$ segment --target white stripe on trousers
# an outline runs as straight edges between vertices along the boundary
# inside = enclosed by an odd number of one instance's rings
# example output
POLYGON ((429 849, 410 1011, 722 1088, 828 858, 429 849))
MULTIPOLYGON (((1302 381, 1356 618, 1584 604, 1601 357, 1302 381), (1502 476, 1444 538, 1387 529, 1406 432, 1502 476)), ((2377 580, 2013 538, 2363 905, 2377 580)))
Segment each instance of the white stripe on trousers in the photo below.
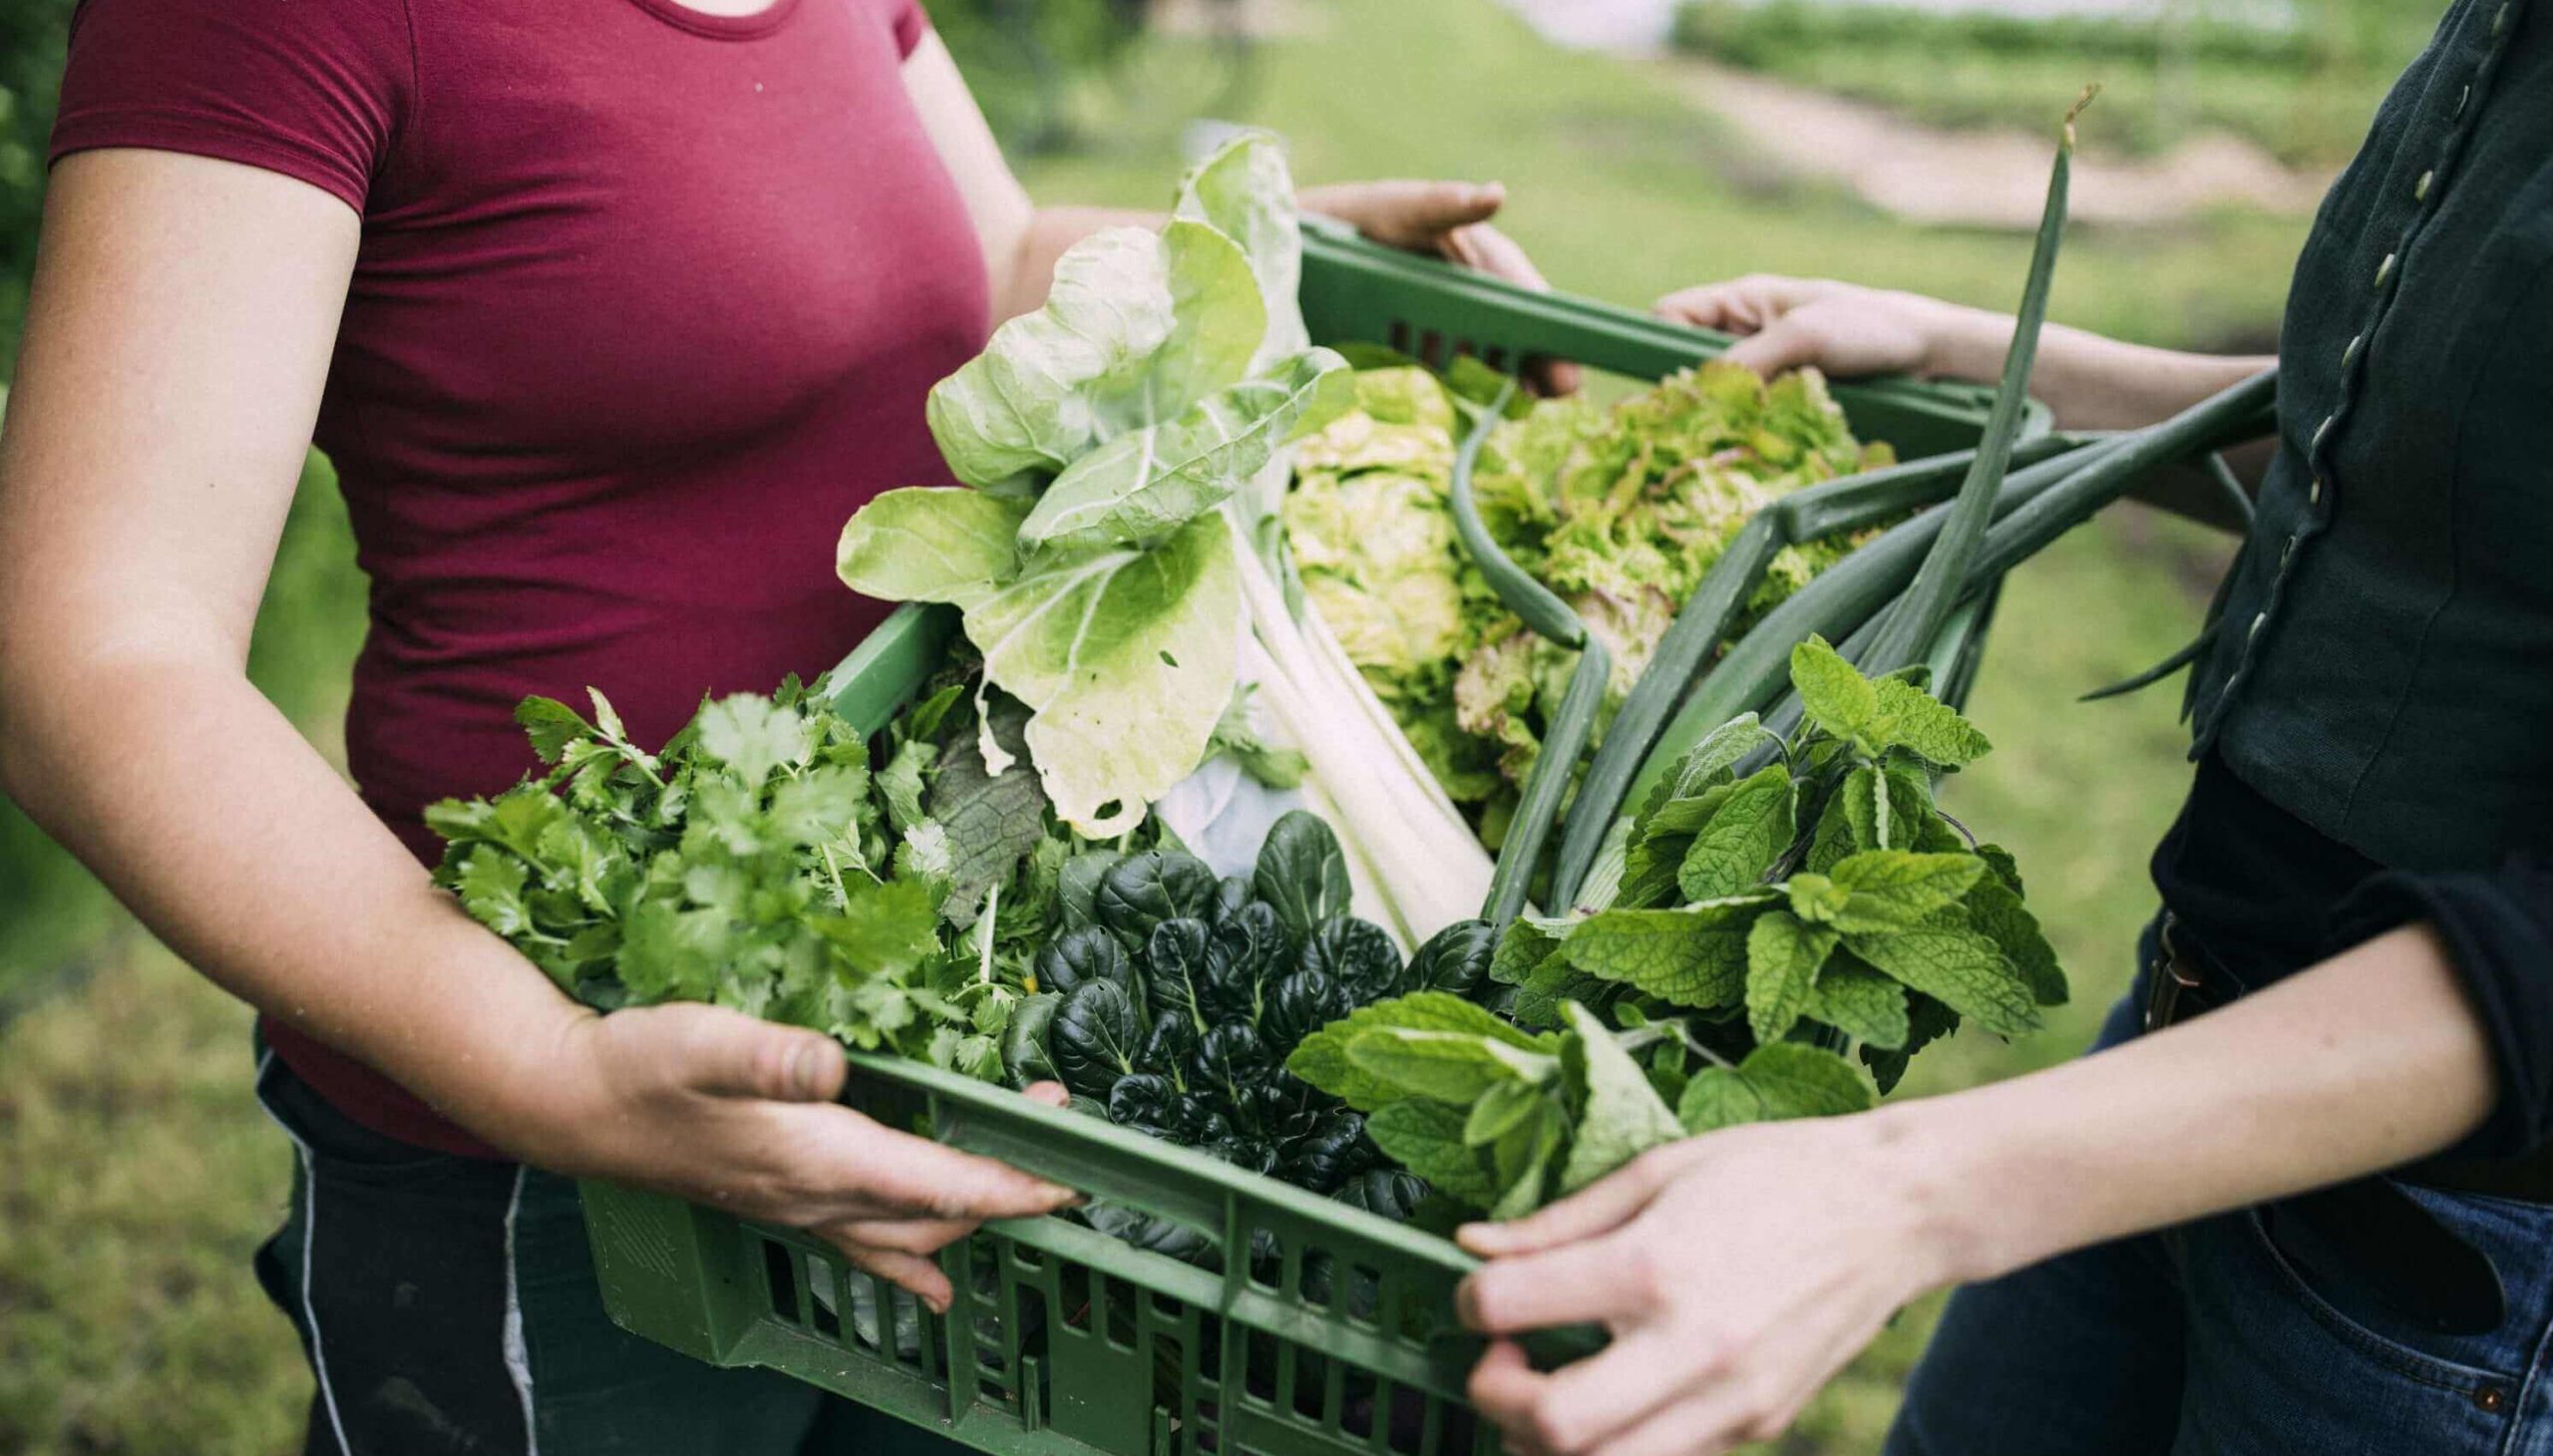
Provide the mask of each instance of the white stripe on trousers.
MULTIPOLYGON (((316 1214, 316 1171, 310 1148, 257 1096, 259 1106, 294 1145, 300 1163, 304 1188, 304 1225, 301 1258, 301 1295, 303 1314, 309 1333, 311 1357, 319 1394, 341 1454, 352 1456, 328 1374, 319 1324, 316 1318, 311 1282, 316 1214)), ((259 1057, 254 1074, 256 1090, 261 1094, 263 1078, 274 1055, 269 1048, 259 1057)))
POLYGON ((516 1217, 522 1205, 529 1169, 519 1167, 505 1221, 506 1306, 503 1330, 504 1361, 519 1396, 525 1424, 525 1456, 540 1456, 534 1388, 519 1289, 516 1238, 516 1217))

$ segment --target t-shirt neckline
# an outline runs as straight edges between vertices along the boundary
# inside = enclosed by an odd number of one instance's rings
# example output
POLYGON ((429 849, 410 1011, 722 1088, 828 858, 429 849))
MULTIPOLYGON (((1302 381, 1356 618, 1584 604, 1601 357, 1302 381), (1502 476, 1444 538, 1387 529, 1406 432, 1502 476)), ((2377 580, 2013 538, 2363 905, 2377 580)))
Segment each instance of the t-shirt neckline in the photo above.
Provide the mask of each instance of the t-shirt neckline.
POLYGON ((772 0, 759 10, 738 14, 721 14, 706 12, 683 4, 678 0, 631 0, 640 8, 676 27, 697 34, 716 38, 741 39, 767 34, 785 22, 800 4, 800 0, 772 0))

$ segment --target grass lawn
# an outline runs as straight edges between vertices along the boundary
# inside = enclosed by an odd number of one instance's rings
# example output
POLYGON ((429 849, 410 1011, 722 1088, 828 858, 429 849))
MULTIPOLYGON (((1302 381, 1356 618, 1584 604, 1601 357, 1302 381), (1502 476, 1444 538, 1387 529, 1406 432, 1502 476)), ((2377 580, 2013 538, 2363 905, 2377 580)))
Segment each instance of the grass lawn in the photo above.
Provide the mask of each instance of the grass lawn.
MULTIPOLYGON (((0 937, 0 1452, 264 1454, 290 1449, 307 1389, 288 1329, 263 1304, 244 1263, 283 1201, 288 1155, 248 1101, 243 1012, 83 898, 0 812, 1 902, 18 923, 0 937), (74 984, 50 973, 75 960, 96 970, 74 984), (53 908, 87 904, 76 924, 53 908)), ((2025 239, 1908 228, 1837 196, 1765 178, 1654 76, 1599 57, 1553 54, 1486 0, 1307 3, 1303 33, 1267 50, 1244 118, 1284 132, 1307 179, 1442 174, 1505 180, 1517 198, 1510 225, 1563 284, 1634 303, 1683 282, 1757 268, 1840 274, 2008 307, 2025 266, 2025 239)), ((2130 935, 2150 908, 2142 857, 2174 809, 2183 772, 2172 686, 2120 703, 2073 706, 2074 694, 2160 658, 2192 631, 2225 547, 2190 529, 2128 509, 2064 541, 2012 579, 1974 711, 1999 750, 1951 790, 1953 811, 2015 850, 2079 993, 2052 1031, 2021 1047, 1971 1036, 1929 1057, 1926 1090, 2014 1073, 2074 1051, 2125 978, 2130 935)), ((2158 343, 2259 340, 2272 331, 2301 221, 2230 215, 2181 231, 2077 235, 2060 270, 2056 316, 2158 343)), ((361 600, 333 491, 315 474, 296 513, 256 647, 258 679, 325 745, 333 742, 361 600)), ((1178 168, 1176 130, 1147 80, 1196 71, 1196 54, 1169 50, 1150 59, 1092 113, 1115 143, 1027 170, 1041 197, 1158 203, 1178 168)), ((1928 1320, 1917 1310, 1812 1411, 1787 1452, 1870 1451, 1928 1320)))

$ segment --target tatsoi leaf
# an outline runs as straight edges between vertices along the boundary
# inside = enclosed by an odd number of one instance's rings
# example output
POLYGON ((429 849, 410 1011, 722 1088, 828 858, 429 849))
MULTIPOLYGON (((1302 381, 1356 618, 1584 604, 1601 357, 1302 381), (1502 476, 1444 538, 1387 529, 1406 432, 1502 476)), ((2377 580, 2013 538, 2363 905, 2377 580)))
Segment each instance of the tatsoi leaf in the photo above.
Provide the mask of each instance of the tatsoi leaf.
POLYGON ((1778 1042, 1797 1021, 1808 1004, 1820 970, 1840 936, 1834 927, 1803 921, 1787 911, 1775 910, 1758 916, 1747 934, 1746 1002, 1750 1027, 1759 1045, 1778 1042))
POLYGON ((1043 495, 1018 530, 1025 547, 1056 550, 1124 545, 1150 546, 1219 506, 1264 467, 1279 446, 1327 422, 1354 404, 1354 375, 1334 352, 1315 348, 1282 363, 1273 377, 1239 381, 1195 403, 1174 419, 1120 436, 1072 463, 1043 495))
POLYGON ((1267 310, 1248 258, 1237 242, 1203 221, 1175 220, 1163 229, 1110 228, 1077 242, 1059 258, 1042 308, 1001 325, 983 352, 931 390, 927 422, 951 471, 967 485, 992 488, 1021 475, 1057 473, 1105 441, 1180 412, 1208 394, 1244 377, 1267 332, 1267 310))
POLYGON ((1365 1131, 1388 1156, 1447 1195, 1476 1207, 1486 1206, 1497 1195, 1474 1151, 1463 1142, 1465 1110, 1440 1103, 1411 1100, 1393 1103, 1374 1112, 1366 1120, 1365 1131))
POLYGON ((1891 677, 1874 684, 1875 710, 1862 734, 1876 749, 1902 748, 1945 768, 1959 768, 1991 752, 1991 742, 1953 709, 1911 682, 1891 677))
POLYGON ((1240 244, 1258 280, 1267 314, 1266 333, 1252 365, 1254 372, 1306 346, 1308 340, 1297 300, 1300 272, 1300 221, 1292 182, 1278 140, 1266 133, 1250 133, 1234 140, 1188 176, 1182 184, 1172 215, 1203 220, 1240 244))
POLYGON ((1761 885, 1767 872, 1796 835, 1794 788, 1786 769, 1776 763, 1732 788, 1716 814, 1695 836, 1679 867, 1677 885, 1688 901, 1707 901, 1734 895, 1761 885))
POLYGON ((1346 862, 1335 835, 1318 816, 1298 810, 1281 815, 1269 831, 1255 863, 1252 886, 1258 897, 1276 910, 1281 922, 1297 937, 1307 937, 1323 922, 1347 914, 1351 900, 1351 888, 1346 862))
POLYGON ((853 590, 885 600, 965 603, 976 599, 1017 567, 1017 534, 1029 510, 1027 503, 965 488, 893 489, 868 502, 845 526, 837 547, 837 573, 853 590))
POLYGON ((1885 850, 1851 856, 1835 864, 1829 877, 1848 896, 1830 922, 1848 932, 1886 931, 1913 927, 1966 895, 1986 869, 1983 860, 1967 854, 1924 854, 1885 850))
POLYGON ((1805 1014, 1870 1046, 1887 1051, 1904 1047, 1909 1033, 1908 994, 1900 984, 1848 955, 1829 957, 1811 993, 1805 1014))
POLYGON ((1593 1013, 1573 1001, 1567 1008, 1571 1025, 1584 1049, 1587 1087, 1584 1110, 1560 1178, 1559 1192, 1571 1194, 1616 1170, 1649 1148, 1679 1139, 1684 1133, 1674 1113, 1666 1107, 1637 1063, 1593 1013))
POLYGON ((2063 1005, 2069 996, 2068 986, 2056 956, 2019 895, 2002 879, 1990 875, 1980 879, 1963 902, 1968 924, 1995 942, 2040 1006, 2063 1005))
POLYGON ((1588 974, 1622 983, 1678 1005, 1704 1009, 1737 1004, 1744 997, 1748 927, 1763 902, 1751 900, 1664 910, 1609 910, 1581 922, 1562 947, 1569 965, 1588 974))
POLYGON ((2035 1028, 2039 1020, 2032 995, 1993 940, 1975 931, 1955 924, 1929 923, 1916 928, 1845 936, 1844 944, 1855 954, 1912 989, 1937 998, 1953 1010, 2000 1034, 2012 1035, 2035 1028))
POLYGON ((1793 649, 1790 661, 1792 682, 1808 715, 1825 731, 1839 738, 1851 739, 1861 734, 1879 708, 1875 686, 1821 636, 1813 635, 1793 649))
POLYGON ((1760 1046, 1735 1068, 1712 1067, 1693 1075, 1676 1110, 1683 1131, 1696 1135, 1742 1124, 1844 1114, 1866 1110, 1877 1103, 1875 1091, 1861 1072, 1833 1053, 1794 1041, 1760 1046))
POLYGON ((1057 893, 1061 913, 1061 928, 1068 931, 1097 924, 1096 900, 1101 885, 1109 871, 1125 858, 1121 852, 1103 849, 1083 852, 1066 861, 1058 877, 1057 893))
POLYGON ((1040 562, 965 609, 966 634, 982 648, 988 679, 1033 709, 1025 741, 1059 817, 1087 839, 1114 838, 1139 824, 1149 805, 1197 765, 1234 690, 1242 615, 1241 587, 1228 528, 1219 516, 1195 521, 1154 549, 1101 549, 1040 562))
POLYGON ((705 706, 698 715, 699 749, 702 755, 725 764, 750 788, 758 788, 777 768, 802 764, 814 746, 809 723, 796 711, 778 706, 769 699, 751 694, 735 694, 705 706))

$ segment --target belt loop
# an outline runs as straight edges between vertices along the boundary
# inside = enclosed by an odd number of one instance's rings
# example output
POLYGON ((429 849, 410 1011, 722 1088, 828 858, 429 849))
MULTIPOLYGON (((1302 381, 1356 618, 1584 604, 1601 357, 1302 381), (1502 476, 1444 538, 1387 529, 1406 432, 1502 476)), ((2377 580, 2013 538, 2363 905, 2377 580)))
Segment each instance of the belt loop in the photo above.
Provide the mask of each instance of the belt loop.
POLYGON ((2167 909, 2162 913, 2158 927, 2156 953, 2149 971, 2149 987, 2142 1028, 2149 1033, 2172 1025, 2184 993, 2199 985, 2199 979, 2184 962, 2175 940, 2176 915, 2167 909))

